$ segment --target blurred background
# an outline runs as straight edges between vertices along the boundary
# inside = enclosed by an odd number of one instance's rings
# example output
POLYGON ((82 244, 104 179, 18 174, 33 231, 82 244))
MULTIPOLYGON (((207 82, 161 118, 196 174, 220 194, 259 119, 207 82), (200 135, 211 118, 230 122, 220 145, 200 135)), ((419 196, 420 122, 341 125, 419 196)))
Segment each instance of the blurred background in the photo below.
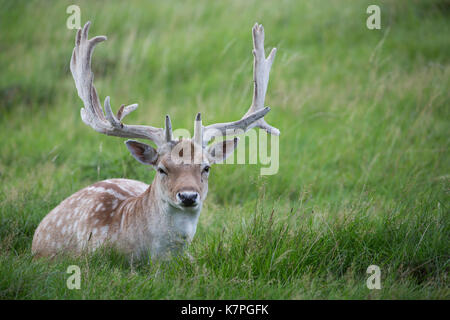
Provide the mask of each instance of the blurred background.
MULTIPOLYGON (((194 114, 202 112, 204 124, 239 119, 250 105, 252 96, 252 27, 255 22, 264 24, 266 53, 273 47, 279 48, 272 70, 265 103, 272 109, 265 119, 281 131, 279 173, 272 176, 260 176, 260 165, 220 165, 212 168, 208 197, 193 246, 204 259, 205 281, 220 284, 216 291, 199 283, 175 292, 162 284, 158 295, 136 293, 136 297, 283 298, 339 297, 345 291, 348 297, 366 298, 374 293, 365 289, 364 281, 346 279, 364 279, 368 264, 379 264, 389 271, 386 276, 393 285, 378 297, 449 297, 447 277, 449 252, 448 194, 449 186, 449 116, 450 2, 442 0, 414 1, 85 1, 2 1, 0 5, 0 207, 1 264, 0 297, 73 297, 61 286, 36 292, 31 287, 39 287, 34 277, 42 265, 30 265, 29 252, 33 233, 41 219, 62 200, 83 187, 102 179, 124 177, 150 183, 154 173, 134 160, 124 146, 123 139, 98 134, 82 122, 80 116, 81 103, 68 67, 76 33, 66 27, 67 7, 75 3, 81 10, 81 24, 92 20, 90 35, 106 35, 109 40, 97 46, 93 59, 95 82, 101 101, 109 94, 114 111, 122 104, 139 103, 139 108, 126 118, 126 123, 163 126, 164 114, 170 114, 174 128, 193 129, 194 114), (278 250, 254 244, 254 253, 268 258, 260 261, 243 251, 236 266, 227 271, 210 266, 230 257, 248 233, 246 227, 259 206, 264 217, 274 216, 280 228, 286 223, 290 228, 278 250), (368 30, 366 8, 373 3, 381 8, 381 30, 368 30), (326 279, 329 275, 337 281, 333 289, 314 289, 307 278, 326 279), (253 279, 253 291, 246 291, 235 279, 253 279), (215 252, 217 243, 228 243, 221 254, 215 252), (272 265, 280 255, 278 267, 272 265)), ((99 292, 90 291, 85 297, 113 297, 99 292)), ((118 274, 119 284, 134 281, 118 274)))

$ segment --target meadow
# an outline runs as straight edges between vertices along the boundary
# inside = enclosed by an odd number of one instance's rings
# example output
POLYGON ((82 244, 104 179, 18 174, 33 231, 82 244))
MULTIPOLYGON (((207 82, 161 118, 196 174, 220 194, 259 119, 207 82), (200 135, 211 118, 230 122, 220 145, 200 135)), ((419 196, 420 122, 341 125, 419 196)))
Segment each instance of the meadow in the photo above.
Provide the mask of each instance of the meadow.
POLYGON ((444 0, 412 1, 254 1, 8 1, 0 0, 0 299, 449 299, 450 222, 449 217, 450 158, 449 153, 450 105, 450 3, 444 0), (109 40, 97 47, 93 59, 95 82, 101 101, 109 94, 114 111, 122 104, 139 103, 139 108, 125 119, 127 123, 163 126, 164 114, 170 113, 174 127, 192 130, 195 113, 201 111, 205 124, 238 119, 251 103, 252 85, 251 28, 256 21, 265 25, 267 49, 278 47, 265 103, 272 109, 265 119, 280 130, 280 165, 276 175, 260 176, 261 165, 217 165, 211 169, 208 195, 195 237, 188 251, 195 259, 178 258, 169 263, 128 262, 116 252, 105 250, 78 258, 63 257, 54 261, 32 259, 31 244, 34 231, 44 216, 69 195, 97 181, 118 176, 150 183, 155 173, 132 159, 121 139, 97 134, 80 120, 81 103, 68 67, 76 31, 66 28, 67 6, 75 3, 81 7, 81 22, 92 21, 91 35, 107 35, 109 40), (372 3, 381 7, 381 30, 368 30, 366 8, 372 3), (66 285, 68 265, 81 266, 81 290, 69 290, 66 285), (366 285, 368 265, 379 265, 381 272, 381 290, 369 290, 366 285))

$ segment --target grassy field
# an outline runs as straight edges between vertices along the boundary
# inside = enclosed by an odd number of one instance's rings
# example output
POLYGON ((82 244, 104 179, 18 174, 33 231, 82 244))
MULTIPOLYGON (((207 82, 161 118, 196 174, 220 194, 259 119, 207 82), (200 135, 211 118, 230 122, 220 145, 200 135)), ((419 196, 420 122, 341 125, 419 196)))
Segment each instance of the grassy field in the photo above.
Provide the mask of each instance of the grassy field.
POLYGON ((80 6, 82 23, 92 20, 91 35, 107 35, 109 39, 95 50, 93 65, 100 99, 110 94, 114 110, 123 104, 139 103, 141 107, 127 118, 127 122, 162 126, 165 113, 170 113, 174 127, 192 129, 195 112, 202 111, 205 124, 236 119, 246 111, 251 101, 252 81, 251 26, 257 21, 266 27, 266 48, 275 46, 279 49, 272 71, 266 102, 272 109, 266 119, 280 130, 280 167, 277 175, 260 176, 260 165, 218 165, 212 169, 208 196, 190 252, 195 260, 180 259, 166 264, 127 263, 119 254, 106 251, 79 258, 33 261, 30 253, 33 234, 41 219, 62 200, 85 186, 106 178, 123 177, 150 182, 154 174, 131 157, 120 138, 102 136, 83 124, 79 116, 81 105, 68 67, 76 31, 66 29, 66 7, 74 2, 54 1, 0 1, 0 299, 351 299, 449 299, 450 224, 449 220, 450 36, 449 1, 191 1, 75 2, 80 6), (366 29, 367 5, 378 4, 381 9, 381 30, 366 29), (68 290, 66 285, 68 265, 79 265, 82 273, 81 290, 68 290), (366 268, 373 263, 381 268, 381 290, 368 290, 366 268))

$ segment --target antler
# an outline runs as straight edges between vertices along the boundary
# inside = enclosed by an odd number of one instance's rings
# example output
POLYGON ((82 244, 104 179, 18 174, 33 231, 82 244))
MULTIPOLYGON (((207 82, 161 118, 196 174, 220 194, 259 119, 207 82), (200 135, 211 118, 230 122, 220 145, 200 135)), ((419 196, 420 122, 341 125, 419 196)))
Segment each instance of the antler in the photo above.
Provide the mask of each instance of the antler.
POLYGON ((204 128, 203 135, 203 142, 205 146, 214 136, 220 135, 231 135, 235 133, 240 133, 245 132, 255 126, 265 130, 270 134, 279 135, 280 131, 276 128, 271 126, 262 118, 270 111, 270 107, 264 107, 264 103, 269 79, 270 70, 276 54, 276 48, 273 48, 267 59, 265 58, 264 47, 264 30, 263 26, 256 23, 252 29, 253 39, 254 72, 253 73, 254 88, 252 104, 246 114, 240 120, 232 122, 213 124, 204 128), (241 132, 237 131, 242 130, 241 132))
POLYGON ((124 117, 136 109, 139 105, 135 104, 127 106, 122 105, 119 110, 116 117, 113 113, 111 109, 109 96, 106 97, 104 104, 104 113, 93 82, 94 76, 91 70, 91 60, 93 51, 96 45, 101 42, 107 40, 106 36, 97 36, 89 40, 88 37, 90 22, 87 22, 82 29, 78 30, 76 37, 75 46, 71 58, 70 69, 74 78, 79 97, 83 100, 84 106, 81 110, 81 117, 84 123, 88 125, 98 132, 112 136, 148 139, 152 141, 158 146, 164 144, 171 135, 171 130, 170 119, 166 117, 166 130, 159 128, 149 126, 135 125, 126 125, 121 122, 124 117))

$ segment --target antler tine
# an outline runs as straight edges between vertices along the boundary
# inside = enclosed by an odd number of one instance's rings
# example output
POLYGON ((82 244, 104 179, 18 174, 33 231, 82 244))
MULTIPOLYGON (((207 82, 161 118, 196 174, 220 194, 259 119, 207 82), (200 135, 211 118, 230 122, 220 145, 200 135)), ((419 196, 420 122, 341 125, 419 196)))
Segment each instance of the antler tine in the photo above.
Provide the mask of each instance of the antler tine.
POLYGON ((194 135, 193 139, 195 143, 200 144, 198 145, 203 146, 203 128, 202 124, 201 113, 199 112, 196 117, 194 124, 194 135))
MULTIPOLYGON (((252 104, 248 111, 244 116, 244 117, 256 111, 264 108, 264 103, 269 80, 270 71, 277 51, 274 47, 267 58, 265 58, 264 45, 264 39, 265 35, 263 26, 256 23, 252 29, 253 45, 254 48, 252 52, 254 57, 254 62, 253 64, 254 68, 253 72, 254 90, 252 104)), ((266 123, 266 121, 262 118, 255 123, 255 126, 265 130, 270 134, 279 135, 280 131, 266 123)))
POLYGON ((87 22, 84 27, 77 32, 74 49, 72 55, 70 67, 78 93, 84 104, 84 108, 81 109, 81 117, 84 122, 98 132, 108 135, 129 138, 139 138, 151 140, 158 146, 162 145, 165 141, 163 129, 149 126, 133 125, 125 125, 121 121, 124 117, 136 109, 139 105, 133 104, 125 107, 121 105, 116 118, 111 109, 109 96, 106 97, 103 112, 93 81, 94 76, 91 70, 91 61, 94 48, 99 43, 106 40, 106 36, 97 36, 89 40, 88 35, 91 22, 87 22))
POLYGON ((254 88, 252 104, 247 112, 240 120, 232 122, 215 124, 205 127, 204 132, 203 143, 207 144, 214 136, 227 134, 230 135, 244 132, 256 126, 267 131, 270 134, 279 135, 280 131, 276 128, 271 126, 264 120, 264 116, 270 111, 270 107, 264 107, 264 103, 269 79, 270 70, 276 54, 276 48, 273 48, 267 59, 265 58, 264 47, 264 30, 263 26, 256 23, 252 29, 253 43, 254 69, 253 74, 254 88))
POLYGON ((120 121, 124 119, 130 113, 138 108, 138 104, 134 104, 126 106, 124 105, 121 106, 117 113, 117 119, 120 121))
POLYGON ((269 106, 248 115, 237 121, 225 123, 212 124, 204 128, 203 133, 203 144, 205 145, 215 137, 214 136, 239 134, 247 131, 251 128, 254 127, 254 123, 265 116, 270 110, 269 106))
POLYGON ((165 141, 168 142, 172 141, 172 127, 171 120, 169 115, 166 115, 165 126, 165 141))

